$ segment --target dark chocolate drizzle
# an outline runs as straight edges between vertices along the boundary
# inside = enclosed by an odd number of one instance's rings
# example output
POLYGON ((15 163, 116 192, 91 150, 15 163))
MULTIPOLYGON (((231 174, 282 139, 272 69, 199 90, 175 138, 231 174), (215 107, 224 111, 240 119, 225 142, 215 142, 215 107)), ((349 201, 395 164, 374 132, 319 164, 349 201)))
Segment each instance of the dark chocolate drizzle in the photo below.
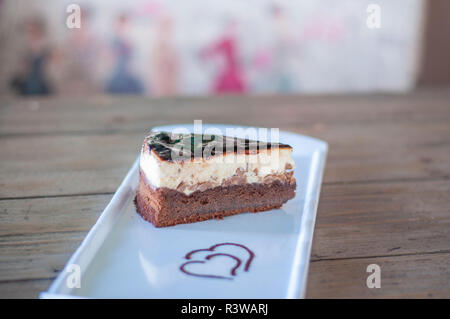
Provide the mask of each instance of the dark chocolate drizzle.
POLYGON ((219 135, 195 134, 174 134, 167 132, 152 132, 145 140, 143 148, 147 146, 149 151, 153 151, 161 160, 168 161, 173 161, 190 159, 203 157, 206 158, 227 153, 243 153, 247 154, 273 148, 290 148, 288 144, 264 142, 247 139, 244 139, 219 135))
MULTIPOLYGON (((224 279, 231 280, 236 276, 236 272, 242 264, 242 260, 238 257, 227 253, 213 253, 208 255, 204 259, 206 260, 196 260, 188 261, 182 264, 179 269, 184 273, 191 276, 207 278, 220 279, 224 279), (209 260, 218 256, 223 256, 228 257, 234 259, 236 263, 235 263, 234 267, 230 269, 230 276, 225 276, 213 274, 202 273, 198 273, 192 272, 185 268, 190 264, 205 264, 209 260)), ((234 243, 220 243, 205 249, 199 249, 191 251, 185 255, 185 259, 191 260, 192 256, 197 253, 203 251, 210 252, 214 252, 217 247, 229 245, 239 247, 247 251, 249 256, 245 263, 244 267, 244 271, 248 272, 251 264, 255 255, 249 248, 243 245, 234 243)))

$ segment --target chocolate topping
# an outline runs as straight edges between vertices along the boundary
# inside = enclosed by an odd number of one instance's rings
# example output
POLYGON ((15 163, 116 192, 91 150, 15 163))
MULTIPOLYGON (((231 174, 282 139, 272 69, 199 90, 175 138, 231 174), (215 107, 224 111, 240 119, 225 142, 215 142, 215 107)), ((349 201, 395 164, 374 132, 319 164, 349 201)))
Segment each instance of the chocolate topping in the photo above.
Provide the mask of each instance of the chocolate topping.
POLYGON ((280 143, 270 143, 246 139, 237 138, 218 135, 194 134, 174 134, 167 132, 152 132, 145 139, 143 147, 147 146, 149 151, 153 151, 161 160, 168 161, 180 161, 197 158, 208 158, 214 156, 219 156, 226 153, 251 154, 256 154, 261 150, 281 148, 291 148, 289 145, 280 143))

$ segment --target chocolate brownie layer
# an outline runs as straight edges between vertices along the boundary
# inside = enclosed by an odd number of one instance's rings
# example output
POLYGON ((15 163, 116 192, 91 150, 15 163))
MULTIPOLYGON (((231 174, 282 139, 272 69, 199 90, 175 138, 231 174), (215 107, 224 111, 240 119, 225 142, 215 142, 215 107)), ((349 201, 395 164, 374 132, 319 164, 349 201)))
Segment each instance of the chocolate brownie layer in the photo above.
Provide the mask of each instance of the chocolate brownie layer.
POLYGON ((157 227, 164 227, 179 224, 196 222, 214 218, 220 219, 224 217, 244 212, 259 212, 279 208, 287 201, 295 196, 296 183, 291 174, 286 176, 284 183, 278 179, 271 182, 224 186, 217 187, 208 189, 204 191, 196 191, 188 196, 181 192, 167 188, 158 188, 154 189, 146 183, 145 177, 140 173, 140 180, 136 197, 136 207, 139 214, 146 220, 151 222, 157 227))

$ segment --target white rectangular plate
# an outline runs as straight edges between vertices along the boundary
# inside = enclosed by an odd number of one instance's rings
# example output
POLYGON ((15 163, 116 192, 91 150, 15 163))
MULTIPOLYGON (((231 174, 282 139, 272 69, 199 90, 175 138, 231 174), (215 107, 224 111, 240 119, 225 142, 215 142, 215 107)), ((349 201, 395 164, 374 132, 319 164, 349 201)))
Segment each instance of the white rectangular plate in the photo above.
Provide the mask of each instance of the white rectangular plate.
MULTIPOLYGON (((112 199, 96 223, 47 292, 41 294, 42 298, 84 297, 95 298, 304 298, 312 239, 321 183, 327 152, 327 144, 320 140, 292 133, 279 131, 280 142, 293 146, 293 156, 296 166, 294 175, 297 181, 296 197, 288 202, 280 209, 255 214, 247 213, 227 217, 222 220, 213 220, 164 228, 157 228, 137 215, 133 200, 138 182, 138 161, 136 161, 112 199), (189 255, 188 253, 199 249, 205 249, 189 255)), ((171 131, 175 128, 183 127, 193 130, 192 124, 154 128, 158 130, 171 131)), ((226 128, 235 127, 228 125, 203 125, 203 130, 213 127, 220 129, 224 135, 226 128)))

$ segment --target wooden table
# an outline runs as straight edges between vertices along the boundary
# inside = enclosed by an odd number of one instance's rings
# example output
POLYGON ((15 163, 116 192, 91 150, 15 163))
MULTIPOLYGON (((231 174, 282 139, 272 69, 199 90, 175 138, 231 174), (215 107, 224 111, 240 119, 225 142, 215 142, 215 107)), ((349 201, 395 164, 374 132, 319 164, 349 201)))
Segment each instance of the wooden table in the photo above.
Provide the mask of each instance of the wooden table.
POLYGON ((194 119, 201 119, 206 123, 228 123, 278 128, 321 138, 329 143, 329 152, 317 217, 308 282, 307 298, 330 297, 450 297, 450 90, 426 90, 404 95, 300 96, 281 96, 196 98, 192 97, 155 99, 129 96, 108 96, 15 100, 0 98, 0 297, 37 297, 39 292, 46 290, 101 213, 135 159, 147 130, 156 125, 176 123, 193 123, 194 119), (366 266, 377 263, 381 268, 381 289, 368 289, 366 266))

